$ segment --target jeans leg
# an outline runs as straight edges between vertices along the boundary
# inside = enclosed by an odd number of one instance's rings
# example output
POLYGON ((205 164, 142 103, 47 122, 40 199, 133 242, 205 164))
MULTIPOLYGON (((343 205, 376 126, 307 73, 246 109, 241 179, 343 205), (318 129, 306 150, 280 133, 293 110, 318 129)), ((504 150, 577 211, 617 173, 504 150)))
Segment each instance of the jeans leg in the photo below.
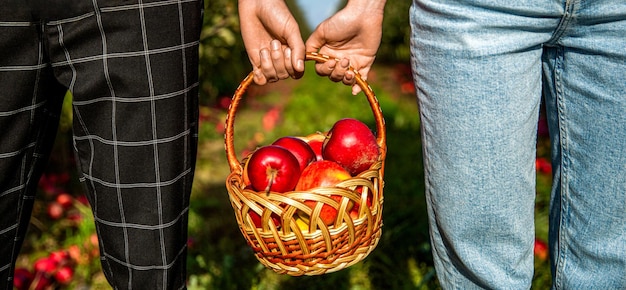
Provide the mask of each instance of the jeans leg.
POLYGON ((550 38, 551 28, 557 26, 562 9, 558 3, 535 1, 521 3, 508 1, 463 1, 421 1, 415 0, 411 9, 412 34, 411 38, 412 66, 421 118, 427 201, 434 260, 439 280, 444 289, 526 289, 530 287, 533 274, 533 260, 536 132, 541 93, 541 44, 550 38))
POLYGON ((546 101, 549 117, 552 144, 553 166, 555 174, 552 196, 550 226, 550 243, 553 265, 554 289, 626 289, 626 203, 626 37, 626 4, 622 1, 582 1, 572 8, 573 21, 558 39, 554 39, 545 50, 544 65, 546 84, 546 101))

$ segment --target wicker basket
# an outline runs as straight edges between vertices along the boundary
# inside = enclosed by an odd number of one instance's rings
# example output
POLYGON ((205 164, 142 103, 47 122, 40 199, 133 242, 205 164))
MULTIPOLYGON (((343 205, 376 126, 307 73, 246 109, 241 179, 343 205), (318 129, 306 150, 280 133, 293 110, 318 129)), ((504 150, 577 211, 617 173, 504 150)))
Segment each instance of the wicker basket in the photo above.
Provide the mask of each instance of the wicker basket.
MULTIPOLYGON (((294 191, 283 193, 267 192, 258 192, 245 188, 242 176, 245 160, 238 160, 234 148, 234 121, 237 109, 243 95, 253 79, 252 72, 243 80, 234 95, 226 118, 225 133, 225 149, 231 172, 226 181, 229 196, 240 230, 258 259, 262 264, 278 273, 294 276, 309 275, 319 275, 344 269, 362 260, 376 247, 381 235, 383 196, 383 184, 384 162, 386 154, 386 134, 383 116, 374 92, 355 70, 357 83, 365 94, 375 117, 377 140, 381 153, 378 161, 372 165, 370 169, 333 187, 317 188, 307 191, 294 191), (338 209, 338 218, 333 225, 327 226, 318 217, 322 204, 327 204, 338 209), (369 194, 372 206, 359 206, 358 217, 351 217, 347 210, 348 204, 364 205, 369 194), (303 213, 307 216, 309 228, 302 231, 295 218, 303 213), (261 216, 263 228, 256 228, 250 216, 251 210, 261 216), (304 200, 315 201, 319 205, 313 209, 303 202, 304 200), (330 194, 342 196, 340 202, 330 198, 330 194), (279 228, 270 220, 277 218, 281 220, 279 228)), ((308 52, 306 59, 324 63, 330 57, 308 52)))

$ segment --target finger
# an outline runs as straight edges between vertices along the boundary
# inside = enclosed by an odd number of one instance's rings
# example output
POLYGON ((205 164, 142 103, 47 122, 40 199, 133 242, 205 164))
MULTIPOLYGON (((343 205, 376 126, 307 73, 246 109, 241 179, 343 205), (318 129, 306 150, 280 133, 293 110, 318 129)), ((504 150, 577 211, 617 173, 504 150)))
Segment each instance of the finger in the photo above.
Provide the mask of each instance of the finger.
MULTIPOLYGON (((352 88, 352 94, 355 95, 356 95, 362 91, 362 89, 356 82, 357 77, 355 72, 351 71, 350 72, 353 77, 352 76, 353 81, 352 88)), ((362 70, 363 74, 359 73, 358 73, 360 77, 363 81, 366 81, 367 80, 367 76, 368 70, 362 70)))
POLYGON ((337 64, 329 76, 331 80, 338 82, 339 81, 344 81, 345 84, 345 75, 349 68, 350 62, 351 61, 347 58, 342 58, 337 64))
POLYGON ((347 70, 344 75, 342 80, 343 84, 350 86, 354 85, 356 81, 355 76, 353 71, 349 70, 347 70))
POLYGON ((355 85, 352 86, 352 94, 355 95, 359 94, 362 90, 361 87, 355 84, 355 85))
POLYGON ((278 77, 272 61, 271 53, 270 53, 269 49, 265 48, 263 48, 260 52, 261 65, 260 68, 262 73, 267 80, 269 82, 273 82, 278 81, 278 77))
POLYGON ((305 69, 304 63, 305 57, 305 47, 299 30, 289 35, 286 41, 291 54, 290 59, 290 63, 295 73, 291 76, 300 77, 305 69))
POLYGON ((290 48, 288 47, 286 47, 283 52, 284 56, 284 61, 285 67, 290 76, 295 78, 296 72, 295 74, 293 63, 291 57, 292 59, 292 52, 290 48))
POLYGON ((270 45, 271 49, 270 54, 274 69, 276 73, 276 77, 279 79, 285 79, 289 77, 289 74, 286 67, 285 61, 285 57, 282 48, 282 44, 276 39, 271 41, 270 45))
MULTIPOLYGON (((352 94, 355 95, 356 95, 362 91, 362 89, 356 82, 356 74, 355 76, 353 72, 351 72, 353 77, 352 78, 352 82, 351 84, 347 83, 344 80, 344 84, 353 86, 352 87, 352 94)), ((361 79, 365 81, 366 79, 366 77, 361 75, 361 79)))
POLYGON ((329 59, 329 60, 323 63, 317 63, 316 66, 316 72, 321 76, 330 76, 337 64, 337 61, 333 59, 329 59))
POLYGON ((267 83, 267 80, 261 69, 257 67, 257 68, 254 69, 253 78, 254 82, 259 85, 263 85, 267 83))
POLYGON ((326 43, 322 35, 320 26, 318 26, 318 28, 313 32, 311 34, 307 40, 305 44, 306 53, 307 52, 319 52, 320 48, 326 43))

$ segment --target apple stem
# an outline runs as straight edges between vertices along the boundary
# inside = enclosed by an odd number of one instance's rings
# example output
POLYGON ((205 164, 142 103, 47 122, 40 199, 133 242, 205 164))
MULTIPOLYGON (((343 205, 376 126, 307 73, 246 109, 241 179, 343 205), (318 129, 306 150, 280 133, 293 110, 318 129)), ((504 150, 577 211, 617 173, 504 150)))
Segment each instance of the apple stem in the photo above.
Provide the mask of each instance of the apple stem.
POLYGON ((274 179, 277 173, 275 170, 271 170, 270 175, 270 179, 266 188, 265 187, 266 196, 269 196, 271 186, 273 185, 274 179))

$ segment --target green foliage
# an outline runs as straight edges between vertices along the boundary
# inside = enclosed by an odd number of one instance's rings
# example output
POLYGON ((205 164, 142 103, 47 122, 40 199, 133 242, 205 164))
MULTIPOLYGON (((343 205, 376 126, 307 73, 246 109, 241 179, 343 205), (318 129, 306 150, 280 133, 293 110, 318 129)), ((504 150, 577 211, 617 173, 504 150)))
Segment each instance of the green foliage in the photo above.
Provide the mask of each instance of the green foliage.
MULTIPOLYGON (((377 55, 377 59, 386 62, 408 61, 410 57, 410 52, 409 47, 410 41, 409 8, 412 2, 413 1, 408 0, 404 1, 387 1, 386 3, 383 22, 383 33, 381 43, 377 55)), ((339 7, 343 7, 347 2, 347 0, 340 1, 339 7)))
POLYGON ((409 46, 410 42, 409 9, 412 1, 387 1, 383 23, 383 33, 381 45, 378 54, 378 58, 384 61, 408 61, 410 56, 409 46))
POLYGON ((217 0, 213 1, 205 1, 204 23, 201 35, 199 53, 200 68, 199 70, 201 102, 205 104, 213 102, 220 96, 231 93, 234 89, 240 78, 250 71, 250 66, 241 37, 239 26, 239 22, 236 0, 217 0))

